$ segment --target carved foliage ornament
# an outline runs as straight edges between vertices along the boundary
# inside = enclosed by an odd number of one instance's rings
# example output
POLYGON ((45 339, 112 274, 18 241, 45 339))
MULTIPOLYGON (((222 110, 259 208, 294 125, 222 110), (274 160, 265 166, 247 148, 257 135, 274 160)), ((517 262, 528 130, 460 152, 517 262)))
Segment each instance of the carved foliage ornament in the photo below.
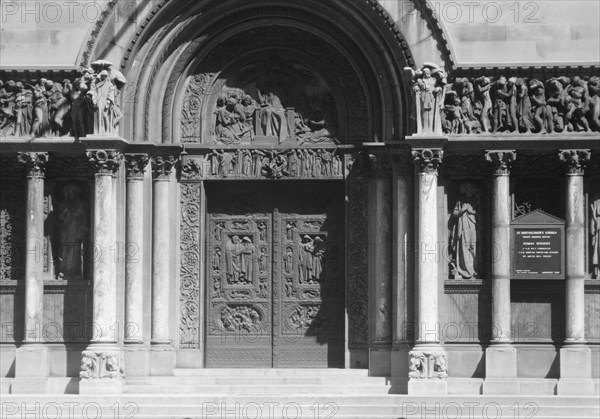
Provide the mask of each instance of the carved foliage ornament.
POLYGON ((149 156, 146 154, 128 154, 125 156, 126 160, 126 171, 128 180, 143 180, 147 165, 149 161, 149 156))
POLYGON ((510 174, 511 165, 516 159, 517 155, 516 151, 512 150, 507 150, 505 151, 486 151, 486 160, 491 163, 494 169, 497 176, 506 176, 510 174))
POLYGON ((48 153, 42 153, 27 152, 23 153, 19 153, 18 157, 20 162, 24 164, 26 168, 27 177, 32 178, 44 178, 46 170, 46 166, 48 161, 48 153))
POLYGON ((590 150, 561 150, 559 153, 559 157, 560 161, 566 165, 568 175, 576 176, 577 175, 582 176, 584 173, 585 167, 587 163, 591 158, 591 154, 590 150))
POLYGON ((93 166, 97 175, 104 175, 115 176, 118 171, 123 159, 123 154, 115 150, 91 150, 87 152, 87 156, 90 162, 93 166))
POLYGON ((409 354, 409 377, 412 379, 440 379, 447 378, 447 354, 441 351, 437 352, 433 352, 411 351, 409 354))
POLYGON ((82 354, 82 358, 80 374, 80 378, 85 380, 92 379, 121 379, 124 375, 124 364, 123 353, 116 351, 112 352, 112 351, 101 352, 97 351, 84 351, 82 354))
POLYGON ((441 164, 443 159, 444 151, 440 149, 416 149, 412 151, 414 164, 419 168, 422 173, 429 174, 437 174, 438 169, 441 164))

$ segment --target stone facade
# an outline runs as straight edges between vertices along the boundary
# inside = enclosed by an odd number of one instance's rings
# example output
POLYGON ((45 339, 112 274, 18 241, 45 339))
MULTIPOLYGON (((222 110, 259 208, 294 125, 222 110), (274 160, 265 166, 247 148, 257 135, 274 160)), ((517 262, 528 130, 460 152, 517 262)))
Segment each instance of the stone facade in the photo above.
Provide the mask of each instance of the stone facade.
MULTIPOLYGON (((513 66, 505 55, 497 65, 463 66, 447 44, 462 32, 455 27, 445 34, 431 9, 410 0, 411 15, 377 0, 280 2, 198 1, 185 10, 176 0, 141 2, 132 10, 108 0, 86 34, 73 41, 81 51, 68 68, 61 64, 23 70, 11 51, 0 68, 0 376, 9 382, 3 393, 49 392, 52 377, 76 377, 80 394, 122 393, 127 379, 173 375, 174 368, 247 367, 268 368, 303 367, 368 369, 371 376, 391 377, 395 392, 413 394, 526 394, 533 378, 549 394, 595 394, 598 388, 600 357, 600 66, 513 66), (515 279, 514 221, 539 211, 563 224, 561 279, 515 279), (429 34, 427 42, 418 43, 418 31, 429 34)), ((469 55, 462 44, 457 54, 469 55)))

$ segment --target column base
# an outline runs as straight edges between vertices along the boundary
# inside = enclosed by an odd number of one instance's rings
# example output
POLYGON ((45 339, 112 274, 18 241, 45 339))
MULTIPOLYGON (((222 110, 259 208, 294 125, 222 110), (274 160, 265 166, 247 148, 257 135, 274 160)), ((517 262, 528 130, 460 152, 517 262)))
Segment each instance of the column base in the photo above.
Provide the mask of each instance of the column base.
POLYGON ((49 355, 49 350, 45 345, 39 344, 24 344, 16 350, 15 367, 15 378, 47 378, 50 372, 49 355))
POLYGON ((21 378, 16 378, 12 381, 10 394, 48 394, 48 378, 36 377, 19 377, 21 378))
POLYGON ((96 343, 89 346, 86 350, 82 352, 82 360, 80 374, 79 394, 86 395, 111 394, 123 394, 124 358, 121 348, 114 344, 107 343, 105 344, 96 343))
POLYGON ((143 344, 125 344, 124 349, 124 353, 125 365, 127 365, 127 377, 146 377, 150 375, 150 356, 148 347, 143 344))
POLYGON ((408 382, 408 395, 448 395, 448 386, 446 380, 442 379, 418 379, 410 378, 408 382))
POLYGON ((517 352, 516 348, 509 344, 503 345, 494 345, 487 348, 485 355, 486 370, 485 374, 486 378, 491 378, 496 379, 501 378, 516 379, 517 375, 517 352))
POLYGON ((155 376, 172 376, 175 365, 175 352, 173 347, 169 344, 153 344, 150 348, 150 375, 155 376))
POLYGON ((578 345, 566 346, 560 349, 560 378, 557 387, 557 395, 595 395, 595 384, 591 377, 592 365, 590 348, 583 344, 576 344, 578 345))

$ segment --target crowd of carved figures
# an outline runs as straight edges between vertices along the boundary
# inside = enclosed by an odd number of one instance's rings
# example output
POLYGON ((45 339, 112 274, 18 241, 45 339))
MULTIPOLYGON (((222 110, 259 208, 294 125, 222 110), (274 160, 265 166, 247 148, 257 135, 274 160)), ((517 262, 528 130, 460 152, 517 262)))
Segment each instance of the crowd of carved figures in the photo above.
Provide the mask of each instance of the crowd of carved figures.
POLYGON ((592 257, 591 257, 593 269, 593 274, 596 279, 600 279, 600 191, 597 191, 591 202, 591 221, 590 230, 592 238, 592 257))
POLYGON ((545 79, 500 76, 496 77, 459 77, 449 82, 444 70, 433 64, 426 64, 420 71, 411 71, 413 78, 413 89, 416 94, 416 102, 418 122, 418 130, 420 134, 437 134, 526 133, 596 132, 600 131, 600 80, 599 76, 583 77, 578 76, 568 77, 564 76, 545 79))
POLYGON ((261 178, 266 177, 275 179, 284 178, 322 178, 343 176, 342 161, 336 150, 322 149, 296 149, 279 151, 275 150, 241 149, 237 150, 215 150, 206 156, 208 172, 205 177, 234 178, 244 177, 249 178, 261 178))
POLYGON ((25 138, 66 136, 83 137, 89 134, 116 134, 118 125, 123 115, 119 105, 119 95, 126 83, 124 76, 107 61, 102 60, 92 63, 90 68, 81 68, 79 77, 72 80, 55 81, 45 78, 24 81, 0 80, 0 136, 25 138))

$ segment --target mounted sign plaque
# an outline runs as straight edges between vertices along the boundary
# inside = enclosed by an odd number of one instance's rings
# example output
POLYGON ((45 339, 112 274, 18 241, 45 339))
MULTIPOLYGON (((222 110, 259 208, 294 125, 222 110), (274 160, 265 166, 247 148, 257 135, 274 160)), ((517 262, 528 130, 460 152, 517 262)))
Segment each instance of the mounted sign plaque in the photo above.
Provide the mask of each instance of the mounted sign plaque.
POLYGON ((511 224, 511 279, 540 279, 565 280, 565 221, 539 210, 537 210, 514 220, 511 224))

